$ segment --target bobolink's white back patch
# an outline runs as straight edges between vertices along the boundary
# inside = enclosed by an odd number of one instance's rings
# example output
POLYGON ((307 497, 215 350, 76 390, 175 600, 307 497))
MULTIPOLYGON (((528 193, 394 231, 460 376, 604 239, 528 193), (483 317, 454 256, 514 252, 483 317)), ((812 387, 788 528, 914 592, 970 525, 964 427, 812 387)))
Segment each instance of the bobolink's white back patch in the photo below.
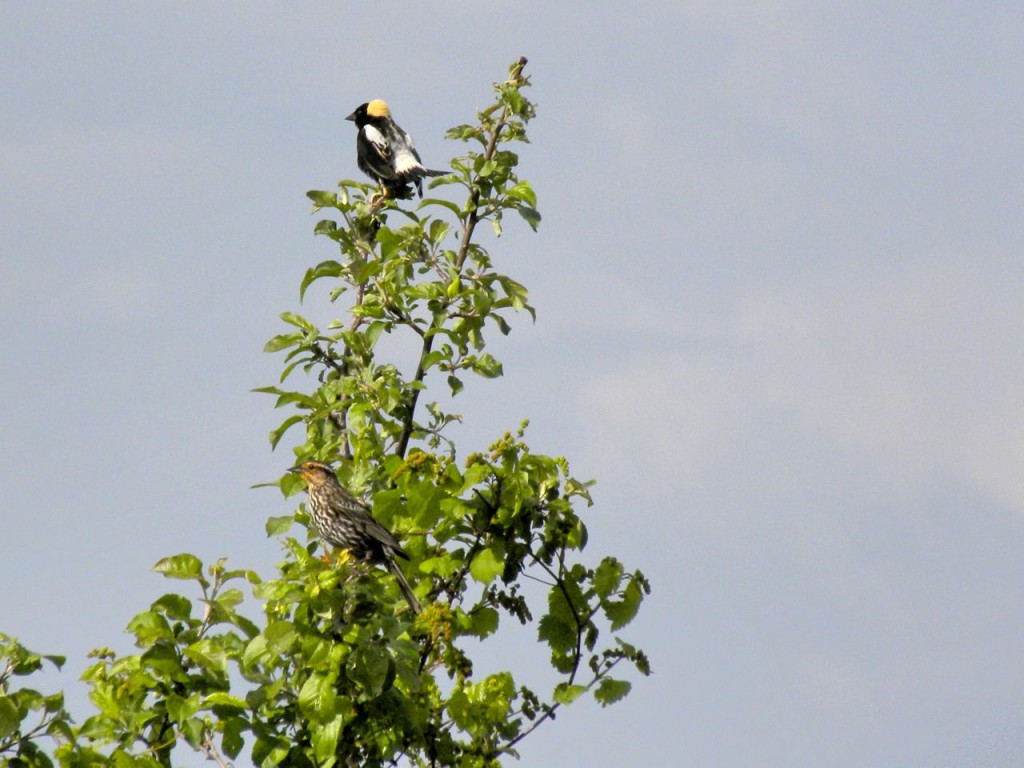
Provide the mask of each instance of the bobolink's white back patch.
POLYGON ((396 173, 401 174, 422 167, 414 154, 410 150, 403 149, 396 153, 393 164, 396 173))
POLYGON ((382 155, 386 155, 389 150, 389 142, 382 132, 377 127, 368 124, 362 129, 367 140, 375 146, 382 155))

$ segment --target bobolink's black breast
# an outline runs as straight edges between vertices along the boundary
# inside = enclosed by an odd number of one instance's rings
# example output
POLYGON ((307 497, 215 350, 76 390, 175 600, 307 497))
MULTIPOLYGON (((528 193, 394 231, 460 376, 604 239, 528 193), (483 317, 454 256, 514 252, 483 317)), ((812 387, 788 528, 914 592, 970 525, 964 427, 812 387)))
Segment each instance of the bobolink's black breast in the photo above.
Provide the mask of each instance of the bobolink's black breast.
POLYGON ((390 144, 382 132, 374 126, 368 124, 360 129, 357 138, 357 164, 364 173, 380 183, 396 179, 392 164, 392 154, 390 144))

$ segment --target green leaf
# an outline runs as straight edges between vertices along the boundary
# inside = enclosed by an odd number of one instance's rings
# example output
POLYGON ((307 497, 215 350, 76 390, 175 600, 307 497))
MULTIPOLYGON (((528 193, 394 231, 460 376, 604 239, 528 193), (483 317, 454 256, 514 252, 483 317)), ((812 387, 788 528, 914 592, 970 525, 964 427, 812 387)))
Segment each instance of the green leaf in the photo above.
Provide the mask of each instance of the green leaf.
POLYGON ((138 662, 153 676, 165 681, 171 681, 180 682, 188 679, 176 650, 170 643, 162 642, 154 645, 146 650, 142 656, 137 658, 138 662))
POLYGON ((267 647, 276 652, 282 654, 290 653, 294 643, 298 640, 299 635, 295 627, 291 622, 280 620, 269 624, 263 632, 266 642, 267 647))
POLYGON ((449 556, 443 556, 439 557, 429 558, 419 563, 419 570, 424 573, 428 574, 435 575, 441 578, 447 578, 453 575, 457 569, 457 564, 454 559, 449 556))
POLYGON ((44 711, 50 713, 59 712, 64 709, 64 696, 63 692, 60 692, 44 697, 43 702, 44 711))
POLYGON ((504 570, 504 564, 500 558, 496 555, 492 548, 486 547, 477 552, 470 563, 470 574, 477 581, 483 584, 488 584, 496 577, 502 574, 504 570))
POLYGON ((450 140, 460 140, 465 141, 471 139, 479 139, 483 144, 483 133, 481 128, 474 125, 464 124, 448 129, 445 134, 445 139, 450 140))
POLYGON ((217 638, 205 638, 185 648, 184 655, 188 658, 210 671, 217 674, 225 674, 227 670, 227 654, 217 638))
POLYGON ((73 729, 70 723, 61 717, 52 720, 47 727, 46 733, 51 736, 56 744, 68 744, 74 741, 76 737, 73 729))
POLYGON ((615 557, 605 557, 594 572, 593 584, 597 594, 601 597, 606 597, 618 589, 623 575, 623 566, 615 557))
POLYGON ((202 575, 202 562, 196 556, 186 553, 178 555, 161 559, 153 566, 154 570, 169 578, 180 579, 196 579, 206 583, 202 575))
POLYGON ((323 764, 331 758, 335 757, 339 738, 343 724, 343 717, 339 714, 322 726, 312 725, 312 740, 314 755, 319 764, 323 764))
POLYGON ((542 617, 538 625, 538 639, 545 642, 556 652, 568 652, 576 650, 577 634, 572 625, 553 615, 548 614, 542 617))
POLYGON ((631 580, 623 592, 623 598, 617 601, 609 600, 602 602, 604 613, 611 622, 611 628, 614 632, 630 623, 636 615, 643 598, 641 591, 635 580, 631 580))
POLYGON ((287 757, 290 747, 290 741, 281 737, 267 736, 260 736, 254 744, 252 755, 254 762, 262 768, 273 768, 287 757))
POLYGON ((516 209, 533 230, 536 231, 541 220, 541 214, 533 208, 525 206, 518 206, 516 209))
POLYGON ((446 294, 449 299, 455 299, 459 294, 462 287, 461 280, 459 275, 455 275, 446 288, 446 294))
POLYGON ((320 722, 325 722, 334 718, 335 710, 336 694, 333 679, 324 674, 315 672, 304 683, 299 692, 298 701, 300 709, 307 718, 320 722))
POLYGON ((503 372, 502 364, 489 354, 486 353, 479 356, 472 367, 473 371, 487 378, 496 378, 502 376, 503 372))
POLYGON ((557 703, 565 705, 571 704, 581 695, 587 691, 586 686, 566 683, 564 682, 558 684, 554 690, 553 695, 553 700, 557 703))
POLYGON ((379 243, 381 259, 386 260, 392 258, 395 253, 401 246, 403 242, 403 238, 399 233, 387 227, 383 227, 376 233, 376 241, 379 243))
POLYGON ((43 708, 44 696, 36 690, 24 688, 14 692, 12 699, 19 705, 19 711, 23 711, 38 710, 43 708))
POLYGON ((565 497, 578 496, 586 500, 588 506, 593 506, 593 501, 589 489, 596 484, 596 480, 591 480, 583 482, 577 480, 569 476, 565 483, 565 497))
POLYGON ((283 334, 272 337, 266 344, 262 350, 266 353, 273 353, 296 345, 301 340, 301 336, 297 334, 283 334))
POLYGON ((337 207, 338 201, 336 193, 326 191, 314 190, 309 190, 305 195, 318 207, 337 207))
POLYGON ((317 333, 317 329, 314 325, 304 318, 292 312, 284 312, 280 314, 280 319, 287 323, 300 328, 309 333, 317 333))
POLYGON ((317 222, 313 230, 315 234, 320 235, 330 236, 337 232, 337 222, 329 219, 324 219, 317 222))
POLYGON ((192 605, 191 601, 183 596, 175 594, 165 594, 152 604, 152 609, 162 613, 170 618, 185 621, 191 619, 192 605))
POLYGON ((226 707, 234 709, 243 710, 249 709, 247 703, 242 699, 222 691, 218 691, 208 695, 203 699, 202 704, 204 708, 216 707, 226 707))
POLYGON ((19 714, 19 708, 13 699, 9 696, 0 694, 0 739, 4 739, 17 732, 21 721, 19 714))
POLYGON ((343 272, 343 267, 338 261, 328 260, 320 263, 314 267, 307 270, 300 284, 299 295, 300 301, 304 299, 305 293, 309 286, 317 280, 327 277, 332 277, 336 278, 341 276, 343 272))
POLYGON ((471 615, 471 631, 473 635, 481 638, 485 638, 494 633, 497 629, 499 625, 499 614, 497 610, 488 606, 474 610, 471 615))
POLYGON ((268 537, 278 536, 287 533, 295 522, 294 514, 293 515, 277 516, 268 518, 265 525, 266 533, 268 537))
POLYGON ((631 657, 637 670, 646 676, 649 676, 652 672, 649 660, 646 654, 642 651, 638 651, 631 657))
POLYGON ((512 306, 516 311, 520 311, 527 306, 528 298, 528 291, 523 285, 508 277, 498 276, 497 280, 506 296, 510 301, 512 306))
POLYGON ((302 414, 297 414, 287 418, 281 425, 270 433, 269 437, 272 449, 276 448, 283 435, 293 426, 303 421, 306 417, 302 414))
POLYGON ((242 731, 248 727, 247 723, 242 718, 236 717, 223 718, 224 727, 221 745, 222 750, 230 759, 236 759, 244 744, 244 740, 242 736, 242 731))
POLYGON ((506 194, 525 203, 531 208, 536 208, 536 194, 528 182, 521 181, 508 190, 506 194))
POLYGON ((505 319, 496 313, 491 315, 491 320, 495 322, 502 334, 506 336, 510 333, 511 327, 505 319))
POLYGON ((376 646, 364 645, 354 650, 349 657, 348 664, 349 677, 360 685, 369 697, 374 697, 380 695, 392 671, 391 666, 393 662, 384 650, 376 646))
POLYGON ((570 626, 576 627, 577 617, 580 613, 589 613, 589 608, 575 577, 570 576, 550 589, 548 595, 548 609, 549 614, 558 618, 570 626))
POLYGON ((431 483, 421 482, 409 485, 407 489, 407 513, 415 522, 417 526, 430 528, 436 523, 440 515, 440 502, 444 495, 442 491, 431 483))
POLYGON ((462 213, 460 207, 454 203, 445 200, 432 198, 425 198, 419 204, 418 208, 434 205, 443 207, 449 210, 458 217, 462 217, 462 213))
POLYGON ((441 243, 447 234, 451 226, 446 222, 440 219, 436 219, 431 222, 428 236, 430 241, 436 245, 441 243))
POLYGON ((258 663, 264 662, 271 652, 268 649, 268 642, 265 634, 258 634, 250 640, 243 653, 242 662, 241 667, 246 670, 250 669, 258 663))
POLYGON ((189 719, 198 712, 201 705, 201 694, 195 693, 185 698, 174 695, 169 696, 166 700, 167 714, 171 719, 180 724, 189 719))
POLYGON ((623 698, 630 692, 632 685, 630 682, 617 680, 612 678, 604 678, 598 685, 594 694, 596 700, 603 706, 607 706, 616 702, 623 698))

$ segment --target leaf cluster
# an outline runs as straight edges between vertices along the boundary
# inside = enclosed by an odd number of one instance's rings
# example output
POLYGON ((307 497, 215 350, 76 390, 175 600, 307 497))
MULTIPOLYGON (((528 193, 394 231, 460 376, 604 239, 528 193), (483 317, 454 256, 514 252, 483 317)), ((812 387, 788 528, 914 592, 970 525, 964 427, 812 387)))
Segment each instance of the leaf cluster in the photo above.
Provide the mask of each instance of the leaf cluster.
POLYGON ((52 762, 39 745, 41 737, 50 737, 58 743, 66 743, 73 739, 70 717, 65 710, 63 693, 44 694, 32 688, 15 686, 16 679, 28 676, 41 670, 44 660, 59 670, 66 660, 60 656, 45 656, 32 652, 12 637, 0 633, 0 764, 8 762, 28 766, 47 766, 52 762))

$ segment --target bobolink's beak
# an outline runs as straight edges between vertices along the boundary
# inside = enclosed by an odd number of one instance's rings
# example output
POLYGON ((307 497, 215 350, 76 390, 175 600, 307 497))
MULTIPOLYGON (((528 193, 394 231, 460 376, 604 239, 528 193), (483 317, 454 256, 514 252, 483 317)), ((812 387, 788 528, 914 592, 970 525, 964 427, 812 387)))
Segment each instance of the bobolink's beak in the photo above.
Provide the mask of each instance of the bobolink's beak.
POLYGON ((354 112, 347 117, 343 118, 348 121, 353 121, 353 123, 356 119, 356 113, 354 112))

